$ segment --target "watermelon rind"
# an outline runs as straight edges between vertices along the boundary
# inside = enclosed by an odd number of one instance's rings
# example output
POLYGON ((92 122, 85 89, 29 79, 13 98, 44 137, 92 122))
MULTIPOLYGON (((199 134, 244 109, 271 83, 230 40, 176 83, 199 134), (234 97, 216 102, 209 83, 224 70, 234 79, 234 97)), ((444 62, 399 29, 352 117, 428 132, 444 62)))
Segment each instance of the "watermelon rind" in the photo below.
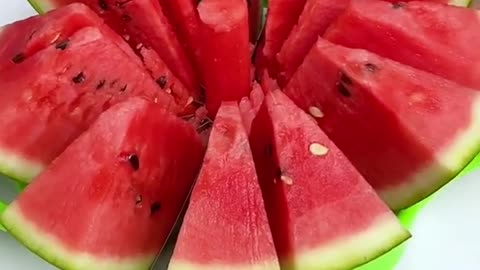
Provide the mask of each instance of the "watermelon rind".
POLYGON ((449 2, 450 4, 451 5, 462 7, 469 7, 471 2, 471 0, 452 0, 449 2))
POLYGON ((419 198, 424 198, 433 193, 446 184, 463 170, 468 164, 480 151, 480 95, 477 95, 472 104, 472 115, 470 121, 470 126, 466 128, 452 141, 447 148, 438 152, 436 158, 436 162, 416 173, 401 186, 395 186, 389 189, 377 190, 380 196, 389 201, 389 206, 393 209, 403 209, 414 204, 419 201, 419 198), (437 187, 433 191, 432 187, 437 187))
POLYGON ((55 6, 47 0, 38 1, 32 0, 27 0, 32 7, 40 14, 42 14, 46 12, 55 8, 55 6))
POLYGON ((85 252, 72 250, 67 247, 58 239, 39 228, 25 217, 20 208, 16 203, 12 203, 1 216, 0 220, 8 232, 31 251, 53 265, 65 270, 88 270, 92 269, 103 270, 146 270, 150 268, 156 254, 151 254, 143 256, 133 256, 129 258, 115 258, 103 256, 99 257, 85 252))
POLYGON ((398 221, 389 213, 385 215, 378 217, 376 221, 370 226, 360 232, 354 233, 350 236, 344 236, 344 237, 322 245, 321 247, 297 252, 295 260, 282 260, 282 270, 292 270, 296 269, 309 270, 350 269, 364 264, 386 253, 411 237, 410 233, 402 227, 398 221), (350 254, 347 259, 344 254, 350 254))
POLYGON ((0 148, 0 173, 9 177, 17 181, 24 183, 28 183, 41 172, 45 168, 44 164, 36 163, 38 162, 28 160, 10 151, 3 149, 2 151, 0 148))
POLYGON ((192 263, 179 261, 178 260, 169 264, 168 270, 223 270, 227 269, 232 270, 269 270, 278 268, 278 261, 268 262, 258 265, 245 264, 245 265, 218 264, 208 264, 208 265, 192 263))

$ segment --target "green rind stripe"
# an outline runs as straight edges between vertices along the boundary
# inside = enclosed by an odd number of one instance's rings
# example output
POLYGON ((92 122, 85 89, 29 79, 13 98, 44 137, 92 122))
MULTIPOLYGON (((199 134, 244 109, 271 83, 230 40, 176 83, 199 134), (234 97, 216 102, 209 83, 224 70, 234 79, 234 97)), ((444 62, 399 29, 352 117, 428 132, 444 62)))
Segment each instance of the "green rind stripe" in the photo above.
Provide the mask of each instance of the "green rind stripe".
MULTIPOLYGON (((7 204, 4 203, 0 201, 0 215, 2 214, 7 207, 7 204)), ((0 230, 5 231, 6 231, 4 227, 0 224, 0 230)))
POLYGON ((27 0, 32 7, 40 14, 43 14, 44 12, 38 3, 35 2, 35 0, 27 0))

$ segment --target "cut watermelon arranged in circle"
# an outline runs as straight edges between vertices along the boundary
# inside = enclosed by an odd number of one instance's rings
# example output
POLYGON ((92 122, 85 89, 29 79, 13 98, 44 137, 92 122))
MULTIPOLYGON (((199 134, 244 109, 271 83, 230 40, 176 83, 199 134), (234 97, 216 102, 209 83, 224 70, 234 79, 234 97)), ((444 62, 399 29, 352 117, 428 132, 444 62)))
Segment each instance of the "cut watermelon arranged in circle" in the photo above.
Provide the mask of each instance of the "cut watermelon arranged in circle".
MULTIPOLYGON (((30 185, 6 208, 0 206, 0 219, 7 231, 38 256, 65 270, 149 270, 157 259, 165 269, 170 258, 169 270, 318 270, 349 270, 385 254, 411 236, 392 211, 402 210, 430 195, 451 180, 480 150, 480 99, 477 61, 480 54, 471 48, 479 40, 477 11, 452 6, 468 6, 468 0, 383 1, 379 0, 269 0, 223 0, 29 0, 43 14, 0 27, 0 172, 30 185)), ((381 270, 392 270, 383 264, 381 270)))
POLYGON ((199 176, 191 197, 189 206, 178 238, 173 257, 169 265, 169 270, 204 269, 267 269, 276 270, 280 269, 262 197, 262 193, 258 181, 246 131, 243 124, 237 103, 223 103, 219 110, 212 129, 207 150, 199 176))
POLYGON ((355 168, 322 131, 311 117, 306 114, 281 92, 277 90, 266 95, 265 102, 253 123, 251 137, 253 152, 277 251, 283 269, 349 269, 362 264, 386 252, 409 237, 409 233, 402 228, 395 216, 355 168))
POLYGON ((99 117, 97 121, 59 156, 7 209, 1 217, 1 221, 9 232, 31 250, 58 267, 65 269, 113 269, 118 270, 148 269, 163 246, 178 216, 193 183, 203 156, 203 148, 193 128, 157 105, 140 98, 135 98, 114 106, 99 117))
POLYGON ((480 89, 480 51, 471 47, 480 42, 480 34, 478 30, 480 26, 478 11, 469 9, 428 2, 412 2, 397 4, 380 1, 357 0, 352 2, 350 6, 330 28, 325 35, 327 39, 335 43, 349 47, 366 49, 382 56, 387 57, 402 63, 443 77, 452 80, 469 87, 480 89))
POLYGON ((424 198, 445 184, 470 162, 480 149, 480 92, 459 85, 431 74, 411 68, 363 50, 345 48, 320 39, 290 82, 285 91, 296 103, 316 117, 320 125, 371 184, 392 209, 398 210, 409 206, 424 198))
POLYGON ((79 30, 71 36, 57 40, 41 51, 30 56, 14 66, 0 72, 0 85, 3 90, 0 95, 0 116, 5 120, 0 123, 1 130, 0 137, 0 172, 21 181, 28 182, 65 149, 102 112, 114 104, 131 96, 143 96, 173 111, 177 110, 172 98, 164 91, 160 91, 155 83, 146 72, 121 49, 118 44, 111 40, 97 28, 87 27, 79 30))

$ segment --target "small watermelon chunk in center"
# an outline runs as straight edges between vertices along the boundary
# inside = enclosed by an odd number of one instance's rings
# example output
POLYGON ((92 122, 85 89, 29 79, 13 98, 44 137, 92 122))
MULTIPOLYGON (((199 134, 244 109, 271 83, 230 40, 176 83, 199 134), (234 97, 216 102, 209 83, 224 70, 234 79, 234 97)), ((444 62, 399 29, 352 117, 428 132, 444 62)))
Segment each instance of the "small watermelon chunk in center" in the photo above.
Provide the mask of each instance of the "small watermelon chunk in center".
POLYGON ((278 255, 283 269, 350 269, 379 256, 409 238, 409 233, 403 229, 395 216, 377 195, 372 188, 342 153, 321 130, 312 118, 306 114, 281 92, 278 90, 267 93, 264 105, 253 122, 251 137, 253 152, 278 255))
POLYGON ((168 270, 184 270, 251 269, 280 270, 279 266, 256 172, 247 136, 237 104, 233 102, 224 103, 220 108, 214 123, 203 165, 193 192, 183 225, 178 238, 174 254, 168 270))
POLYGON ((201 163, 203 148, 198 136, 190 125, 164 110, 158 105, 139 98, 134 98, 116 105, 101 115, 95 123, 66 149, 2 214, 1 220, 7 230, 27 247, 46 260, 63 269, 146 270, 151 266, 157 254, 163 246, 183 206, 201 163))

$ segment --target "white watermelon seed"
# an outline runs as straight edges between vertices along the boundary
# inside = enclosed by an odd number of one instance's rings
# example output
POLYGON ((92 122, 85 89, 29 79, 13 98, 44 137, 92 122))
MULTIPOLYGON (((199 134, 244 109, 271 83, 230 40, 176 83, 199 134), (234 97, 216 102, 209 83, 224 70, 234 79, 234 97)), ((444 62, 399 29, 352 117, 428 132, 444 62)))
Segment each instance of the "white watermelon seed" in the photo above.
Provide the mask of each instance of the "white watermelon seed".
POLYGON ((293 185, 293 179, 290 177, 285 175, 281 175, 280 180, 286 184, 287 185, 293 185))
POLYGON ((324 115, 322 111, 317 107, 313 106, 309 107, 309 113, 315 118, 320 118, 324 117, 324 115))
POLYGON ((327 154, 329 150, 328 148, 318 143, 312 143, 309 148, 310 151, 313 155, 318 156, 323 156, 327 154))

